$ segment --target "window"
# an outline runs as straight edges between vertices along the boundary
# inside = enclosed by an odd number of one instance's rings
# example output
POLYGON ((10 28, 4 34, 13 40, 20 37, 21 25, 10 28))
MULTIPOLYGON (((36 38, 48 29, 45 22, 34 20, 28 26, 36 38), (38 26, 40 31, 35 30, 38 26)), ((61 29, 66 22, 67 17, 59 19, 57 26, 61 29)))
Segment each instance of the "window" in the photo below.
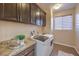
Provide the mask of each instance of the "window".
POLYGON ((55 30, 71 30, 72 28, 72 16, 71 15, 67 16, 55 17, 54 22, 55 20, 55 30))
POLYGON ((76 17, 76 30, 79 30, 79 14, 77 14, 76 17))

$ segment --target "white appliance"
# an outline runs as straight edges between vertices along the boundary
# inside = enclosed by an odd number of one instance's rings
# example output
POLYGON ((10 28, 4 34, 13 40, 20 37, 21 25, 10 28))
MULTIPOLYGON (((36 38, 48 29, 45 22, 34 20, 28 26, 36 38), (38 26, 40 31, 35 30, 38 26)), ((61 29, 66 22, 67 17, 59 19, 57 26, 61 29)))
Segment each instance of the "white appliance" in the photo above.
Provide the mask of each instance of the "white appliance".
POLYGON ((47 35, 42 35, 48 37, 46 39, 42 39, 38 40, 39 39, 33 39, 37 42, 36 46, 35 55, 38 56, 48 56, 52 53, 53 47, 53 36, 49 34, 45 34, 47 35))

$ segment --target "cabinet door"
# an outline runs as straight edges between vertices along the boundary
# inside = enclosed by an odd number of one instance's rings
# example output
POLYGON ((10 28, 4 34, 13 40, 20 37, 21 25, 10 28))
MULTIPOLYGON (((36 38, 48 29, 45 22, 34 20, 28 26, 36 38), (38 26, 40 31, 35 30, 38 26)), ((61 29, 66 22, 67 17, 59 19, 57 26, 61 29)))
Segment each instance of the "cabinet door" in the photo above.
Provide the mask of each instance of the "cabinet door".
POLYGON ((36 20, 36 25, 42 26, 41 25, 41 21, 40 10, 41 9, 37 8, 36 13, 36 18, 35 16, 36 20))
POLYGON ((41 24, 42 26, 46 26, 46 13, 45 12, 41 10, 41 24))
POLYGON ((44 21, 43 26, 46 26, 46 13, 44 13, 44 21))
POLYGON ((41 20, 40 17, 40 8, 35 4, 31 4, 31 23, 37 25, 41 25, 40 20, 41 20))
POLYGON ((28 48, 27 48, 16 55, 14 56, 30 56, 30 55, 34 56, 35 44, 33 45, 28 48))
POLYGON ((36 17, 35 19, 36 15, 36 8, 37 8, 35 4, 32 3, 31 6, 31 24, 36 24, 36 17))
POLYGON ((3 3, 0 3, 0 19, 4 18, 3 17, 3 3))
POLYGON ((4 19, 8 20, 17 21, 17 4, 15 3, 4 3, 4 19))
POLYGON ((27 56, 34 56, 34 51, 31 51, 28 55, 24 55, 27 56))
POLYGON ((27 23, 29 23, 29 4, 27 3, 23 3, 21 4, 20 15, 20 22, 27 23))
POLYGON ((17 19, 18 17, 17 21, 20 22, 20 13, 21 7, 21 3, 17 3, 17 19))

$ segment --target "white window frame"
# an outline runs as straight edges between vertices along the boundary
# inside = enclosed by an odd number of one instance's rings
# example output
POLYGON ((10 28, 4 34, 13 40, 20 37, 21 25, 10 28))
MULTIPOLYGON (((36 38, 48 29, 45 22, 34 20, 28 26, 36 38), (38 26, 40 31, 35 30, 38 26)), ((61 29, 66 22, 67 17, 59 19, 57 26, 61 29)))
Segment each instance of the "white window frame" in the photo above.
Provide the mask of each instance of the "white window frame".
POLYGON ((62 16, 58 16, 54 17, 54 30, 72 30, 73 28, 73 16, 71 15, 66 15, 62 16), (63 22, 64 24, 63 19, 63 17, 67 17, 65 16, 71 16, 72 17, 71 21, 72 19, 71 23, 71 27, 69 28, 67 28, 63 27, 63 22), (58 17, 62 17, 62 23, 61 28, 57 29, 55 23, 55 18, 58 17))

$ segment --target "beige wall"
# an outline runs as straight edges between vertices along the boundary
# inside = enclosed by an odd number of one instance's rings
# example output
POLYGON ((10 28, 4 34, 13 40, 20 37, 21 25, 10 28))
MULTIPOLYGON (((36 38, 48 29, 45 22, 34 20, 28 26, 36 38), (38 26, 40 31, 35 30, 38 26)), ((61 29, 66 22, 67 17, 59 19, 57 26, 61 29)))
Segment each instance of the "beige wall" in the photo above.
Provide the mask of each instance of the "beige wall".
MULTIPOLYGON (((75 28, 75 36, 76 44, 76 48, 78 51, 79 53, 79 28, 75 28)), ((75 14, 75 20, 79 20, 79 3, 76 7, 75 14)))
POLYGON ((40 3, 36 4, 46 12, 46 25, 43 29, 43 32, 46 33, 50 33, 51 31, 51 11, 50 6, 47 5, 49 4, 43 3, 44 4, 40 3))
MULTIPOLYGON (((74 41, 75 42, 74 38, 74 26, 72 30, 54 30, 55 38, 55 42, 58 43, 65 44, 63 45, 75 46, 75 45, 74 41)), ((61 12, 55 13, 54 12, 54 16, 59 16, 68 15, 72 14, 73 18, 73 26, 74 24, 74 9, 69 9, 71 10, 65 10, 61 12)))
POLYGON ((51 14, 50 10, 47 11, 46 20, 46 24, 45 31, 43 32, 50 33, 51 31, 51 14))
POLYGON ((25 24, 13 22, 1 21, 0 19, 0 41, 8 40, 15 37, 17 34, 25 34, 27 38, 29 36, 31 31, 34 30, 39 30, 37 31, 41 32, 41 28, 38 26, 25 24))

